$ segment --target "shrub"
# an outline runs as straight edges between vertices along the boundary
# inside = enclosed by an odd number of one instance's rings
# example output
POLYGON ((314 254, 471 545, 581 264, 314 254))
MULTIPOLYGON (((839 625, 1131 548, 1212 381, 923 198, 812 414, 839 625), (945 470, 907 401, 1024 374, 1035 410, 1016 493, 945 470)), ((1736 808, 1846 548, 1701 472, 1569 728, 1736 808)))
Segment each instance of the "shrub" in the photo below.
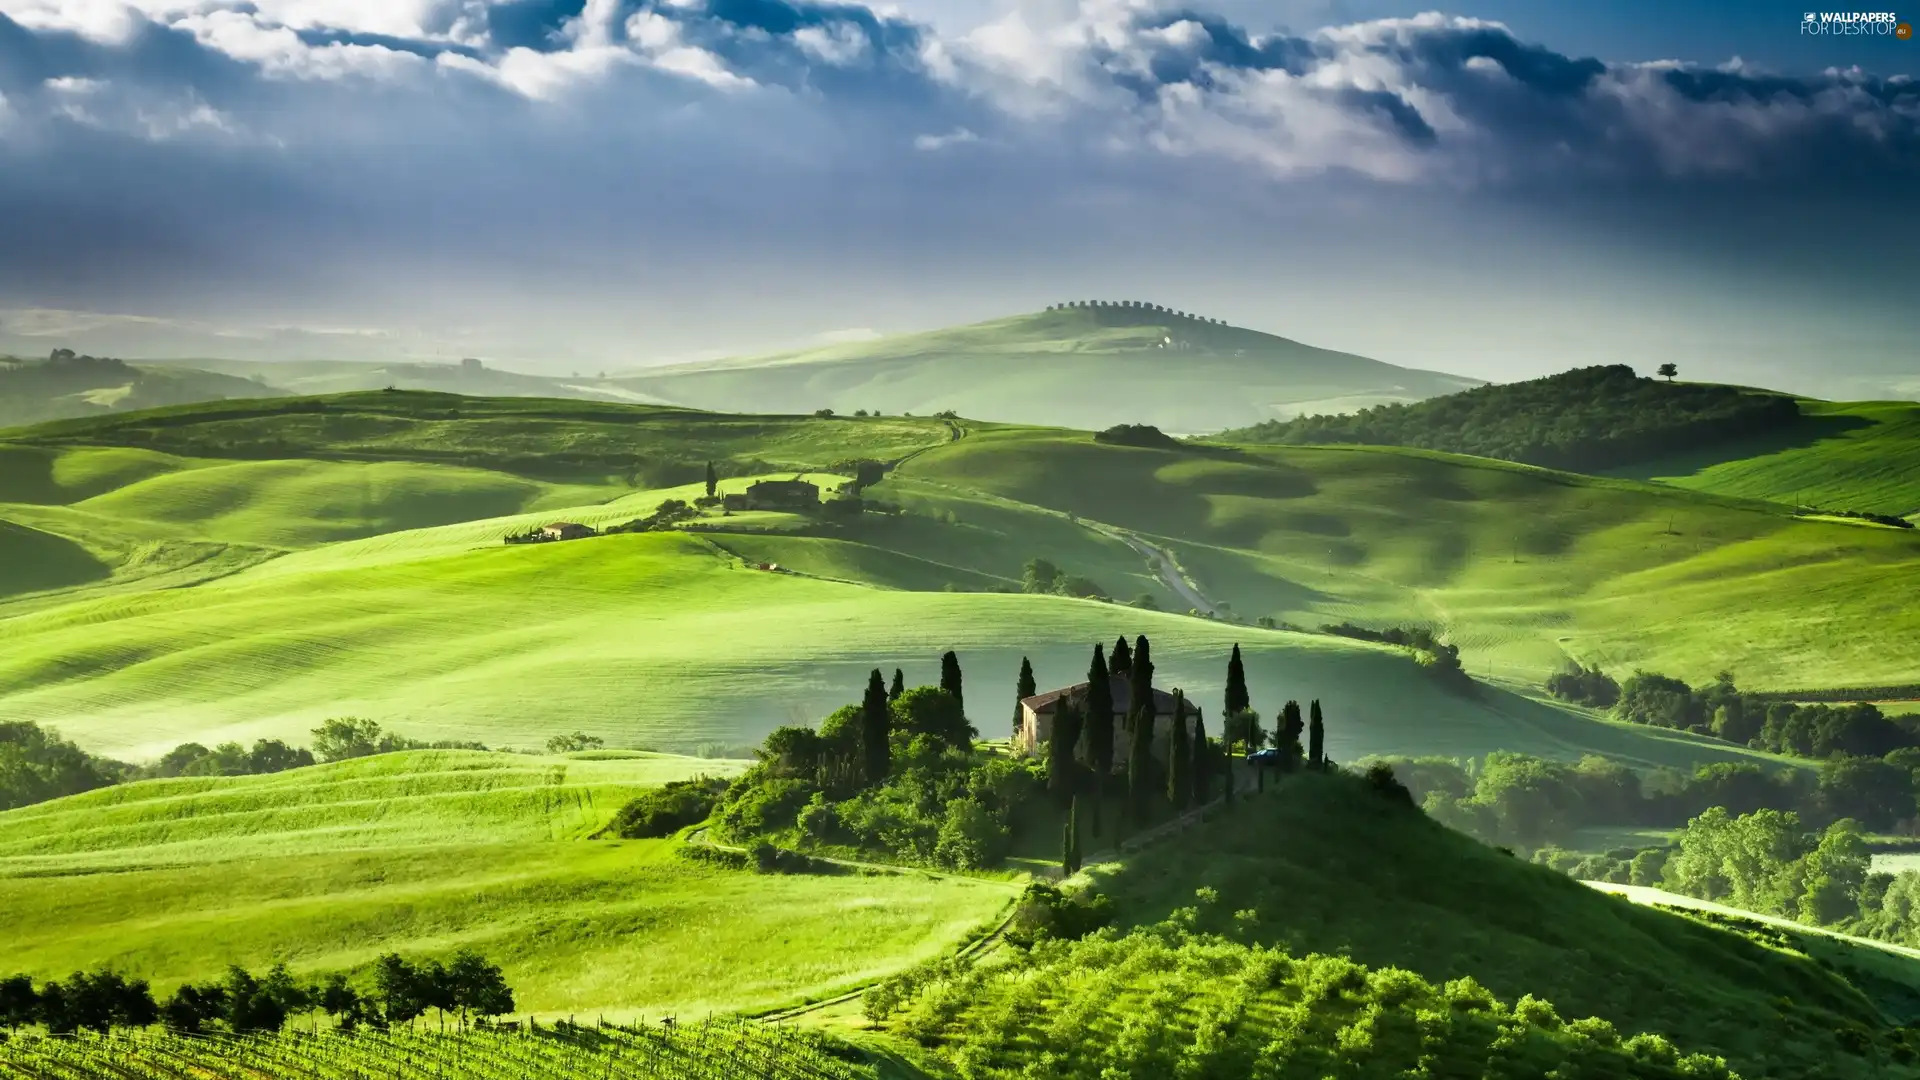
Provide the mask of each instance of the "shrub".
POLYGON ((626 803, 615 815, 607 830, 623 838, 658 838, 671 835, 681 829, 707 819, 727 787, 726 780, 702 777, 691 780, 670 782, 660 788, 645 792, 626 803))

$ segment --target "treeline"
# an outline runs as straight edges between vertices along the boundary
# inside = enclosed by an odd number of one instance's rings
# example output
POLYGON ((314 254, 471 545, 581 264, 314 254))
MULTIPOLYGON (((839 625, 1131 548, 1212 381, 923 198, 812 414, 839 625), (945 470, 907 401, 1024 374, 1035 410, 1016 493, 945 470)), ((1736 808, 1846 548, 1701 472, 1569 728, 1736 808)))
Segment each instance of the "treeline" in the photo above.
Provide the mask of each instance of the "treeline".
POLYGON ((233 776, 265 774, 379 753, 424 749, 488 749, 482 743, 459 741, 420 741, 385 731, 375 721, 349 717, 329 720, 313 731, 313 748, 293 747, 278 739, 257 739, 250 748, 234 740, 210 748, 198 743, 182 743, 148 765, 137 765, 87 753, 72 742, 32 722, 0 722, 0 811, 137 780, 189 776, 233 776))
POLYGON ((1403 446, 1470 454, 1554 468, 1589 471, 1623 465, 1790 425, 1800 416, 1794 399, 1723 386, 1666 383, 1638 376, 1629 365, 1585 367, 1536 380, 1480 387, 1412 404, 1386 404, 1347 415, 1315 415, 1225 432, 1219 438, 1232 441, 1298 444, 1357 444, 1403 446))
POLYGON ((1185 446, 1153 425, 1137 424, 1122 424, 1113 426, 1096 433, 1093 437, 1097 443, 1156 449, 1179 450, 1185 446))
POLYGON ((24 973, 0 979, 0 1020, 10 1028, 40 1024, 51 1034, 145 1028, 159 1023, 176 1032, 201 1033, 215 1026, 236 1034, 276 1032, 297 1015, 323 1010, 342 1031, 364 1025, 379 1028, 412 1021, 431 1010, 456 1017, 463 1028, 470 1017, 486 1018, 511 1013, 516 1002, 500 968, 472 950, 461 950, 446 965, 433 958, 415 962, 391 953, 374 962, 369 988, 357 989, 348 973, 334 972, 308 982, 297 981, 284 964, 277 964, 261 978, 236 965, 219 981, 183 984, 165 1002, 156 1000, 146 979, 128 979, 113 970, 77 971, 63 981, 49 980, 37 985, 24 973))
POLYGON ((1800 507, 1797 512, 1802 515, 1813 515, 1854 519, 1904 529, 1913 529, 1916 525, 1911 521, 1897 516, 1871 512, 1847 510, 1836 510, 1808 507, 1800 507))
POLYGON ((1474 684, 1461 663, 1457 646, 1440 641, 1427 627, 1389 627, 1378 631, 1346 622, 1338 624, 1324 624, 1319 628, 1322 633, 1401 646, 1413 651, 1419 664, 1443 681, 1461 689, 1471 689, 1474 684))
POLYGON ((1572 844, 1581 829, 1631 827, 1674 828, 1716 806, 1738 815, 1765 809, 1796 811, 1803 820, 1822 826, 1848 818, 1880 831, 1903 826, 1915 816, 1913 771, 1875 759, 1845 758, 1828 762, 1818 770, 1767 767, 1753 762, 1715 762, 1688 771, 1666 768, 1640 773, 1617 761, 1590 754, 1571 764, 1512 752, 1495 752, 1478 761, 1435 757, 1380 757, 1367 760, 1388 764, 1432 818, 1488 843, 1528 850, 1572 844))
POLYGON ((1740 692, 1730 673, 1721 673, 1714 682, 1695 689, 1681 680, 1655 673, 1637 671, 1621 685, 1600 671, 1577 667, 1549 678, 1547 691, 1564 700, 1611 709, 1617 719, 1711 736, 1771 752, 1820 759, 1839 755, 1877 757, 1920 747, 1920 734, 1883 714, 1876 706, 1865 701, 1834 704, 1781 701, 1776 696, 1740 692))

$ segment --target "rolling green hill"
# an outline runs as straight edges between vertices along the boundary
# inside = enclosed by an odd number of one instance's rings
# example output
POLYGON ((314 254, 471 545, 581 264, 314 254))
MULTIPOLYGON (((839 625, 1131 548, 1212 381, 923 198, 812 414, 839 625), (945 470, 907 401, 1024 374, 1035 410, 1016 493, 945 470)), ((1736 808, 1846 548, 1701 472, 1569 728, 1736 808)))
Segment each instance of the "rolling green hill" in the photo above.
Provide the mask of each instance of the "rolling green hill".
POLYGON ((1123 422, 1146 422, 1174 432, 1207 432, 1310 411, 1342 411, 1382 402, 1418 400, 1476 385, 1476 380, 1405 368, 1162 310, 1109 306, 1058 309, 953 328, 767 356, 652 369, 619 376, 610 384, 696 407, 754 412, 828 408, 847 414, 857 409, 924 415, 947 409, 982 420, 1100 428, 1123 422))
POLYGON ((1729 668, 1743 681, 1772 689, 1920 682, 1914 640, 1920 628, 1890 582, 1920 572, 1920 537, 1908 531, 1795 519, 1785 507, 1432 452, 1353 448, 1214 447, 1167 451, 1100 445, 1084 434, 1030 429, 984 430, 916 457, 876 491, 883 496, 901 480, 934 486, 961 500, 972 492, 1136 531, 1168 545, 1202 591, 1246 617, 1269 616, 1307 626, 1349 619, 1375 625, 1413 621, 1439 627, 1459 646, 1470 669, 1535 683, 1571 657, 1624 674, 1638 665, 1702 682, 1729 668))
POLYGON ((1561 874, 1517 861, 1385 799, 1356 777, 1303 774, 1125 862, 1088 868, 1094 887, 1110 896, 1123 927, 1155 927, 1135 936, 1034 951, 1034 959, 930 987, 919 1010, 907 1010, 893 1030, 926 1037, 950 1059, 969 1060, 972 1076, 1100 1075, 1100 1067, 1131 1061, 1115 1075, 1180 1075, 1184 1058, 1195 1075, 1261 1075, 1253 1061, 1269 1063, 1268 1075, 1650 1075, 1621 1064, 1563 1073, 1533 1072, 1515 1062, 1547 1048, 1509 1028, 1505 1073, 1441 1066, 1467 1042, 1470 986, 1446 986, 1452 1005, 1416 1018, 1397 1009, 1458 979, 1470 978, 1506 1003, 1530 994, 1553 1008, 1531 1010, 1550 1029, 1589 1015, 1612 1026, 1582 1028, 1605 1046, 1639 1031, 1664 1035, 1683 1053, 1722 1055, 1743 1078, 1913 1076, 1913 1057, 1894 1025, 1908 1022, 1920 967, 1874 950, 1822 941, 1770 946, 1603 894, 1561 874), (1380 969, 1411 971, 1432 990, 1380 969))
POLYGON ((1620 473, 1695 490, 1833 510, 1855 510, 1909 517, 1920 516, 1920 404, 1909 402, 1831 402, 1802 400, 1800 422, 1772 435, 1726 443, 1705 451, 1656 459, 1620 473))
POLYGON ((56 353, 51 359, 26 361, 0 358, 0 428, 70 417, 84 417, 202 401, 267 397, 277 393, 270 385, 236 375, 193 368, 128 364, 118 360, 56 353))
POLYGON ((631 794, 673 778, 734 772, 745 763, 605 752, 564 758, 428 750, 384 755, 265 776, 142 781, 0 814, 0 904, 8 913, 7 967, 50 978, 104 963, 165 990, 182 981, 218 978, 228 964, 283 960, 298 971, 360 969, 388 950, 443 952, 473 946, 504 966, 523 1013, 613 1017, 771 1006, 860 981, 945 950, 1008 903, 1010 885, 920 876, 767 876, 708 868, 671 856, 672 841, 589 841, 631 794))

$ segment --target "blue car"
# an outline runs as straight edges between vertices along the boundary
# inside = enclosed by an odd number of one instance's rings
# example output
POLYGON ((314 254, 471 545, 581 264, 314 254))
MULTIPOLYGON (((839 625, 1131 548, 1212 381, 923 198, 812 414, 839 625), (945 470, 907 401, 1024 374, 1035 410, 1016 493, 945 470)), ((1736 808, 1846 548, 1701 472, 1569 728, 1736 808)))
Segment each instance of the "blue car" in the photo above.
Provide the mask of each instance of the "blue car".
POLYGON ((1248 754, 1246 760, 1250 763, 1258 765, 1278 765, 1281 760, 1279 752, 1276 748, 1267 748, 1248 754))

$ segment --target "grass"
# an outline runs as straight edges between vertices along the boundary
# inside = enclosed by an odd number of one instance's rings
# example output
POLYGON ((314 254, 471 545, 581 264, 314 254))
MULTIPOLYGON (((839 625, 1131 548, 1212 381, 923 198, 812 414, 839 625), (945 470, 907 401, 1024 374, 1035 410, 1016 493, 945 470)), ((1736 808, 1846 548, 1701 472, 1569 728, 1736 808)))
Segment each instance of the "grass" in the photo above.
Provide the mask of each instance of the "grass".
POLYGON ((1904 516, 1920 515, 1920 404, 1909 402, 1831 402, 1802 399, 1803 420, 1790 430, 1645 464, 1626 474, 1696 490, 1834 510, 1853 510, 1904 516))
POLYGON ((1172 432, 1200 432, 1250 424, 1336 400, 1411 401, 1464 389, 1475 381, 1444 374, 1407 369, 1235 327, 1205 326, 1165 314, 1122 319, 1079 309, 1022 315, 953 328, 788 353, 658 369, 619 376, 611 384, 700 407, 749 411, 828 407, 847 413, 859 409, 926 415, 948 408, 968 417, 1004 422, 1060 424, 1098 429, 1120 422, 1150 422, 1172 432), (1171 351, 1155 347, 1168 335, 1195 347, 1171 351))
POLYGON ((1207 594, 1240 612, 1309 626, 1346 619, 1375 624, 1416 622, 1436 626, 1461 648, 1470 669, 1534 683, 1572 658, 1624 675, 1641 666, 1701 682, 1728 668, 1755 689, 1904 684, 1920 674, 1920 624, 1885 582, 1920 573, 1920 535, 1804 520, 1769 504, 1428 452, 1337 448, 1210 448, 1181 452, 1102 446, 1081 433, 996 428, 917 456, 902 467, 900 478, 1059 511, 1137 531, 1167 544, 1207 594))
MULTIPOLYGON (((1097 886, 1111 894, 1129 924, 1151 924, 1194 902, 1196 887, 1216 889, 1218 899, 1205 905, 1219 916, 1250 907, 1258 913, 1250 937, 1299 955, 1314 952, 1344 955, 1362 964, 1400 966, 1435 981, 1471 976, 1505 999, 1531 993, 1552 1000, 1563 1017, 1600 1015, 1624 1030, 1665 1033, 1683 1048, 1723 1054, 1743 1076, 1873 1075, 1864 1060, 1841 1053, 1832 1040, 1843 1026, 1884 1027, 1889 1021, 1867 992, 1809 956, 1772 948, 1608 896, 1546 868, 1524 864, 1373 794, 1358 779, 1309 775, 1289 778, 1269 794, 1244 800, 1210 827, 1187 834, 1180 843, 1150 849, 1126 865, 1093 868, 1097 886)), ((1920 985, 1920 965, 1895 967, 1909 992, 1920 985)), ((1877 949, 1868 960, 1879 979, 1889 973, 1877 949)))
POLYGON ((384 951, 442 954, 471 945, 503 965, 524 1014, 620 1018, 768 1007, 831 993, 947 950, 1006 905, 1011 885, 924 876, 768 876, 710 868, 673 856, 673 841, 587 841, 632 791, 669 779, 738 765, 655 755, 555 759, 459 752, 415 752, 255 777, 144 782, 0 814, 0 904, 8 913, 8 967, 48 979, 100 963, 151 980, 163 992, 180 981, 215 978, 234 961, 258 968, 281 959, 300 972, 363 968, 384 951))
POLYGON ((756 739, 778 724, 811 721, 856 698, 869 668, 904 668, 910 685, 936 681, 940 652, 957 649, 968 676, 970 716, 990 738, 1011 725, 1013 683, 1022 656, 1030 656, 1042 686, 1080 680, 1093 642, 1145 633, 1154 640, 1161 685, 1182 686, 1211 710, 1233 642, 1242 643, 1254 701, 1270 714, 1283 697, 1322 698, 1330 711, 1330 750, 1344 759, 1371 752, 1478 754, 1500 747, 1564 757, 1588 751, 1682 765, 1752 753, 1707 740, 1616 725, 1493 689, 1478 701, 1449 694, 1397 650, 1326 637, 1270 632, 1059 597, 902 591, 749 570, 700 535, 656 533, 402 557, 339 560, 331 547, 296 555, 195 588, 116 595, 31 612, 0 622, 0 681, 9 715, 53 724, 87 747, 141 759, 181 742, 279 737, 297 741, 329 715, 362 714, 414 737, 478 739, 493 745, 541 745, 549 734, 581 728, 615 742, 676 746, 756 739))

